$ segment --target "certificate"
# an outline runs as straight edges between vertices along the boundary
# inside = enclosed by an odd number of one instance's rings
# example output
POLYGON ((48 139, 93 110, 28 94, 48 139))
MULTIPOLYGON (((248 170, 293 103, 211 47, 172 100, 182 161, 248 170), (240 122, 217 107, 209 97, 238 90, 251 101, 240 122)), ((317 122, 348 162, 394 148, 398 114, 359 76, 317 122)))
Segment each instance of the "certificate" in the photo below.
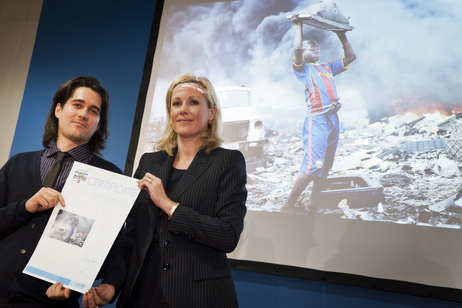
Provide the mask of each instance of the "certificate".
POLYGON ((65 208, 59 204, 54 208, 40 240, 31 258, 23 271, 23 273, 54 283, 58 281, 63 283, 65 287, 84 294, 92 285, 114 241, 122 227, 140 191, 136 179, 84 164, 75 161, 62 192, 66 204, 65 208))

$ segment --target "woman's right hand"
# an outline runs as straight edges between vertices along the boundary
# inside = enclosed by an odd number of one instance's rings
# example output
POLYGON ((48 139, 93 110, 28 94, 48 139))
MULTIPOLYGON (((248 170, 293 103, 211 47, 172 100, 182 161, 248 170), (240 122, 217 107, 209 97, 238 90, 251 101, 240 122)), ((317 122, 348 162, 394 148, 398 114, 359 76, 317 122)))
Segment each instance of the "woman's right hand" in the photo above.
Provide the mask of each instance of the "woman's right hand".
POLYGON ((111 301, 115 294, 115 287, 109 284, 104 283, 97 286, 98 287, 93 287, 88 291, 84 294, 82 302, 83 307, 88 308, 98 308, 104 306, 111 301))

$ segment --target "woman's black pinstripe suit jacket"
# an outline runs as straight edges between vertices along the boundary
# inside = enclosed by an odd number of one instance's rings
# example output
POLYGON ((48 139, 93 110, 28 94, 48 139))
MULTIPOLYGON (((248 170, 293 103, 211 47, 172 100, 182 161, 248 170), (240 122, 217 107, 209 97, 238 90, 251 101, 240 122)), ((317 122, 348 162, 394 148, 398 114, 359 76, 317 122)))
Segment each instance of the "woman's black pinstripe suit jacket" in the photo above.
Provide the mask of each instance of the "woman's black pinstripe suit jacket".
MULTIPOLYGON (((113 284, 120 294, 117 307, 133 307, 128 300, 137 279, 148 249, 153 240, 154 228, 156 228, 160 251, 161 283, 162 290, 169 306, 175 308, 238 307, 237 298, 226 254, 234 250, 243 229, 246 210, 245 202, 247 197, 245 160, 239 151, 218 148, 208 153, 203 149, 198 152, 193 161, 169 196, 174 201, 180 203, 170 221, 167 215, 153 204, 147 192, 141 192, 127 220, 127 224, 121 236, 116 242, 108 258, 108 268, 103 282, 113 284)), ((134 177, 141 179, 148 171, 161 179, 165 188, 170 174, 174 158, 163 151, 143 154, 134 177)), ((149 281, 142 281, 140 293, 150 297, 154 289, 149 281)))

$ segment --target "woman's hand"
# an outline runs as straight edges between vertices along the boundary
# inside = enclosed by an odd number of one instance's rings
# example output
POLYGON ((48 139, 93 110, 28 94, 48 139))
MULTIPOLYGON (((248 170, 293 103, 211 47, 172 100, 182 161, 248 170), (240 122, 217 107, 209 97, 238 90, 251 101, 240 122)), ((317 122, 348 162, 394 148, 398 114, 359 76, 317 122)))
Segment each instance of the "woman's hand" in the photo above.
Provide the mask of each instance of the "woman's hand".
POLYGON ((168 198, 165 192, 161 179, 155 176, 150 173, 146 173, 144 177, 140 180, 138 182, 138 187, 148 192, 152 200, 155 204, 159 206, 158 202, 159 203, 168 198))
POLYGON ((152 201, 153 201, 155 205, 164 211, 168 215, 170 215, 171 211, 174 206, 179 204, 173 201, 167 196, 164 188, 161 179, 155 176, 150 173, 146 173, 142 179, 138 181, 138 187, 148 192, 152 201))
POLYGON ((94 288, 92 287, 89 291, 84 294, 82 302, 82 306, 86 308, 97 308, 105 306, 115 295, 115 288, 111 284, 103 283, 94 288))

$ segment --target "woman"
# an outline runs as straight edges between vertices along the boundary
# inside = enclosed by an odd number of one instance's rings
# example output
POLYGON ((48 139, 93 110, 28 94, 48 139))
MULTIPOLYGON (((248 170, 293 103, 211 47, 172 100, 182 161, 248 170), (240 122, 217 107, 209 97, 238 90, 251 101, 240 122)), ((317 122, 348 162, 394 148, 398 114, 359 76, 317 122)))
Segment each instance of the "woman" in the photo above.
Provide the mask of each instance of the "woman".
POLYGON ((86 293, 83 300, 84 307, 103 306, 121 291, 116 307, 201 307, 238 307, 237 297, 226 254, 234 250, 243 229, 243 222, 246 211, 245 203, 247 198, 245 161, 240 151, 228 150, 219 147, 222 141, 219 136, 220 112, 214 88, 208 79, 190 74, 183 74, 176 78, 168 89, 166 101, 168 123, 163 137, 157 144, 158 152, 144 154, 135 175, 142 190, 127 220, 127 226, 120 239, 116 243, 109 257, 110 261, 102 284, 86 293))

